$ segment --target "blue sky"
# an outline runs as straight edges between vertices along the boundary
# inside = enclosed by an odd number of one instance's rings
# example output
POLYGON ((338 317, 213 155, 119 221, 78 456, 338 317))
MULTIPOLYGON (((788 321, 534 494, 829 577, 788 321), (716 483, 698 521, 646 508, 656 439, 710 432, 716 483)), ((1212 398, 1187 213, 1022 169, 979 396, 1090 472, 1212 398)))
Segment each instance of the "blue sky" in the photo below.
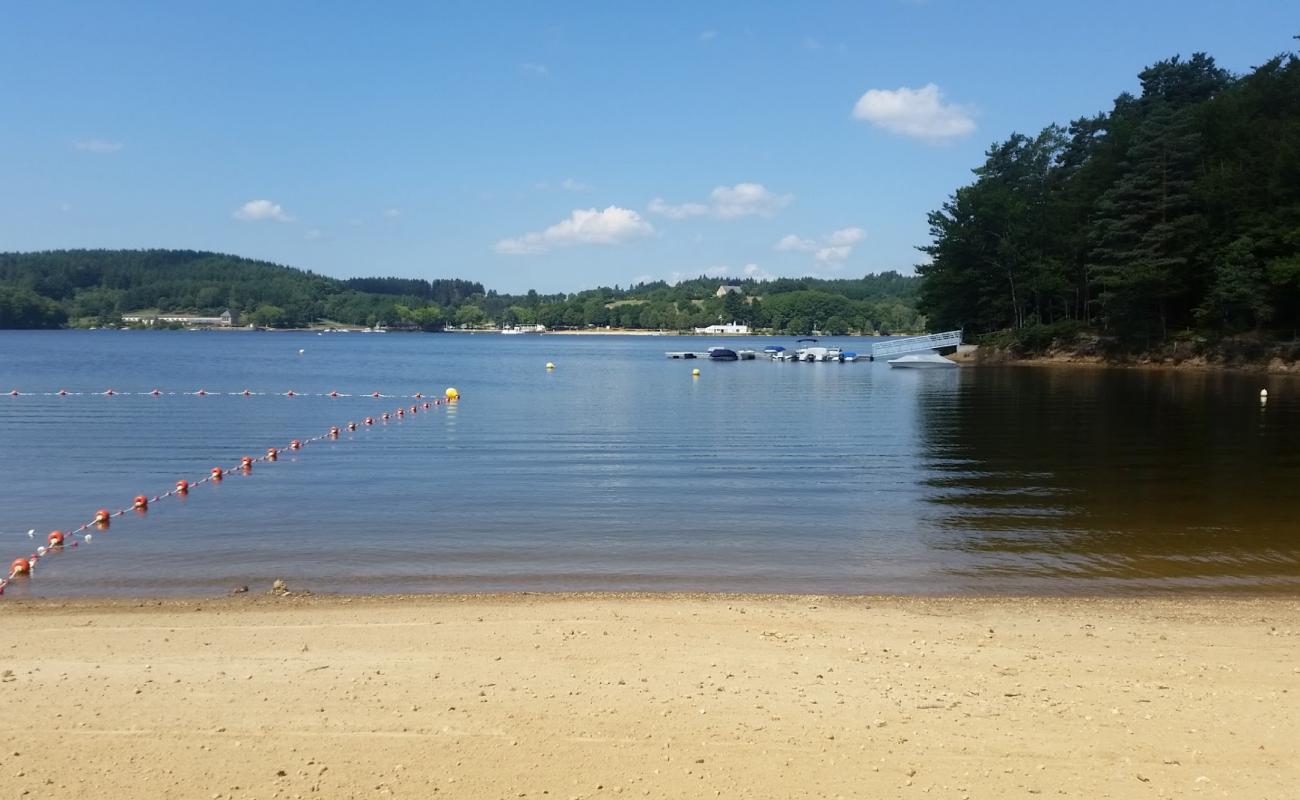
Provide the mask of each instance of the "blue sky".
POLYGON ((333 3, 329 2, 73 3, 0 1, 0 251, 79 247, 172 247, 215 250, 284 263, 336 276, 465 277, 504 291, 554 291, 710 274, 857 276, 890 268, 909 272, 926 237, 925 214, 965 181, 990 142, 1106 108, 1146 64, 1177 54, 1206 51, 1237 73, 1295 45, 1300 16, 1289 2, 959 2, 955 0, 884 0, 837 3, 333 3))

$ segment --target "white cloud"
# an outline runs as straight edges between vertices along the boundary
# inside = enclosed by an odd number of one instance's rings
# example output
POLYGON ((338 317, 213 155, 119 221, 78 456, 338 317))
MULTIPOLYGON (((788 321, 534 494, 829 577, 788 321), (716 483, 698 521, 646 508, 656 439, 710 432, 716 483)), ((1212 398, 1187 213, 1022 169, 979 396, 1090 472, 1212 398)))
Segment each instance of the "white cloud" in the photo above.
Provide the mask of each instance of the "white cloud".
POLYGON ((814 257, 819 261, 825 263, 838 263, 844 261, 852 253, 852 247, 848 246, 833 246, 819 249, 814 257))
POLYGON ((775 277, 773 274, 763 269, 755 263, 749 263, 743 269, 743 273, 745 277, 760 280, 769 280, 775 277))
POLYGON ((831 245, 841 246, 848 245, 855 245, 865 239, 866 234, 863 229, 856 227, 851 227, 834 231, 826 238, 831 245))
POLYGON ((576 192, 581 192, 590 191, 593 187, 587 184, 581 182, 573 178, 565 178, 560 185, 564 190, 576 192))
POLYGON ((602 210, 592 209, 575 209, 568 218, 540 232, 529 233, 517 238, 501 240, 492 247, 498 253, 510 255, 541 253, 556 247, 591 244, 617 245, 652 234, 654 230, 652 225, 644 220, 636 211, 615 206, 610 206, 602 210))
POLYGON ((382 212, 384 217, 391 219, 393 219, 401 216, 401 210, 397 208, 388 208, 382 212))
POLYGON ((699 216, 711 216, 724 219, 730 219, 754 215, 769 216, 793 202, 793 195, 776 195, 761 184, 747 182, 730 186, 719 186, 713 189, 707 203, 690 202, 677 205, 669 204, 661 198, 652 199, 648 207, 648 211, 674 219, 681 219, 699 216))
POLYGON ((813 252, 817 261, 825 263, 839 263, 848 258, 855 246, 866 238, 866 232, 857 226, 837 230, 816 240, 799 237, 795 234, 789 234, 781 238, 772 248, 778 251, 813 252))
POLYGON ((73 141, 73 146, 76 150, 98 154, 111 154, 116 153, 122 150, 124 146, 122 143, 93 138, 91 139, 73 141))
POLYGON ((73 210, 72 204, 65 202, 61 204, 59 208, 61 212, 68 212, 73 210))
POLYGON ((941 90, 932 82, 918 89, 903 87, 896 90, 869 90, 859 98, 853 109, 852 116, 870 123, 889 132, 933 143, 941 143, 970 134, 976 128, 970 107, 944 103, 941 90))
POLYGON ((707 43, 717 38, 718 32, 714 30, 707 30, 700 33, 698 36, 699 41, 707 43))
POLYGON ((822 43, 817 38, 810 36, 806 36, 802 41, 803 47, 808 50, 820 50, 822 47, 822 43))
POLYGON ((549 76, 549 68, 543 64, 526 62, 520 64, 520 69, 527 73, 541 77, 549 76))
POLYGON ((320 240, 323 236, 322 232, 317 228, 313 228, 306 231, 303 238, 310 241, 320 240))
POLYGON ((813 252, 818 249, 817 243, 812 240, 802 238, 794 234, 788 234, 778 241, 774 247, 775 250, 782 251, 792 251, 813 252))
POLYGON ((281 222, 291 222, 294 218, 288 215, 280 205, 269 200, 260 199, 250 201, 244 204, 232 214, 234 218, 246 221, 262 221, 271 220, 281 222))

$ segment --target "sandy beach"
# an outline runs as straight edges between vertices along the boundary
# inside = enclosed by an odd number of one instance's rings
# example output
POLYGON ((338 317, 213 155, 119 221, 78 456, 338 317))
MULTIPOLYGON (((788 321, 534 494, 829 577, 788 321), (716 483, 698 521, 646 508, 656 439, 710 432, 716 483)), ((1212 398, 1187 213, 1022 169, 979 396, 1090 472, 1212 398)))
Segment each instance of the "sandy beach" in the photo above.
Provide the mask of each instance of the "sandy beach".
POLYGON ((947 599, 665 595, 536 595, 396 597, 274 597, 255 593, 216 600, 0 602, 3 797, 255 798, 438 797, 491 798, 706 797, 1296 797, 1300 779, 1300 599, 947 599))

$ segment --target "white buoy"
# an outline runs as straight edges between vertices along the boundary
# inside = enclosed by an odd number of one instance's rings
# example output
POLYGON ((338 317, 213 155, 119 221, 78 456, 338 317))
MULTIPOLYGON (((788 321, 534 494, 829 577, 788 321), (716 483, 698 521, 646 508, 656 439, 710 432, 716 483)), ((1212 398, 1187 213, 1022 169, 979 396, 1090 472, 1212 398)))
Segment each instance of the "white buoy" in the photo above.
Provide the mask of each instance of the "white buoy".
POLYGON ((84 541, 88 543, 92 540, 93 536, 92 534, 88 533, 84 535, 84 541))
POLYGON ((1260 398, 1263 399, 1267 399, 1268 395, 1268 393, 1267 389, 1261 389, 1260 392, 1260 398))
POLYGON ((305 353, 305 349, 299 349, 298 352, 301 355, 305 353))
POLYGON ((35 529, 30 529, 27 534, 29 538, 34 538, 35 529))

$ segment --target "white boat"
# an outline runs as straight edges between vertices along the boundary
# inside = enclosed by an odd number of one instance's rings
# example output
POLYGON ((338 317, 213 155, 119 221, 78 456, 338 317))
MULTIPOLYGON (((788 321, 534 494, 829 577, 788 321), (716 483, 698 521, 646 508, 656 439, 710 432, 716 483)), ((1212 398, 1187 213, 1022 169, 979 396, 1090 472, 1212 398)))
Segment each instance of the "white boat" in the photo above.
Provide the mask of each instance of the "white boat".
POLYGON ((933 369, 956 368, 958 364, 936 353, 920 353, 906 355, 887 361, 891 368, 933 369))

